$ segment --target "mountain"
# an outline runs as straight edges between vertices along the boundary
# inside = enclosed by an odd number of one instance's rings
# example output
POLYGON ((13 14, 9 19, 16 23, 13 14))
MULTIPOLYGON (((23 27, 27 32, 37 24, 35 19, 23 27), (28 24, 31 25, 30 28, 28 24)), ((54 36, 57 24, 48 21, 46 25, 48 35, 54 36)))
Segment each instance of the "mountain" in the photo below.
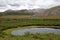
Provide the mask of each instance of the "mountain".
POLYGON ((51 16, 60 14, 60 6, 56 6, 48 9, 33 9, 30 11, 34 13, 34 16, 51 16))
POLYGON ((48 9, 33 9, 30 11, 34 13, 34 16, 43 16, 45 11, 48 9))
POLYGON ((25 9, 23 10, 7 10, 4 12, 0 12, 0 15, 3 15, 1 16, 6 15, 31 15, 38 16, 42 16, 42 14, 47 10, 45 9, 31 9, 33 10, 29 9, 30 10, 25 9))
POLYGON ((35 16, 52 16, 56 15, 56 17, 59 13, 60 15, 60 6, 56 6, 48 9, 37 9, 31 10, 34 12, 35 16))
POLYGON ((29 10, 24 9, 26 10, 7 10, 4 12, 0 12, 0 15, 4 16, 5 15, 33 15, 33 13, 28 11, 29 10))
POLYGON ((55 6, 57 7, 53 7, 49 9, 47 9, 44 15, 48 16, 60 14, 60 6, 55 6))
POLYGON ((7 15, 26 15, 39 16, 51 16, 60 14, 60 6, 55 6, 57 7, 53 7, 48 9, 34 9, 30 10, 32 9, 26 10, 28 9, 20 10, 8 10, 4 12, 0 12, 0 16, 7 15))

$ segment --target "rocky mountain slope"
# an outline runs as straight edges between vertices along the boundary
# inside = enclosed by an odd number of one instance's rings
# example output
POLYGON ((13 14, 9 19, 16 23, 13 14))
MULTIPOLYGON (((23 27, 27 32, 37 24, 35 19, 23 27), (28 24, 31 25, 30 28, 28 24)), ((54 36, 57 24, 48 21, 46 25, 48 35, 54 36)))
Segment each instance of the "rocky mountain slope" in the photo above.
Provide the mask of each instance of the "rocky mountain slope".
POLYGON ((60 14, 60 6, 55 6, 57 7, 53 7, 47 10, 46 9, 45 15, 48 16, 60 14))

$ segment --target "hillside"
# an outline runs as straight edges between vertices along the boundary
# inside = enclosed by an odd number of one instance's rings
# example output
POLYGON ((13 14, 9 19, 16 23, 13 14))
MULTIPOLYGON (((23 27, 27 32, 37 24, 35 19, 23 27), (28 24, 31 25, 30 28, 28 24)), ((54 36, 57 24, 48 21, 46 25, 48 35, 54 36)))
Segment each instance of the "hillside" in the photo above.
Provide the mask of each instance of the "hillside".
POLYGON ((47 9, 33 9, 30 11, 34 13, 34 16, 43 16, 45 12, 47 9))
POLYGON ((60 19, 60 6, 55 6, 57 7, 53 7, 49 9, 38 9, 26 10, 27 9, 23 10, 8 10, 4 12, 0 12, 1 17, 0 18, 11 18, 9 17, 14 18, 16 18, 14 17, 19 18, 23 18, 21 17, 26 18, 49 18, 56 19, 60 19), (16 15, 17 15, 17 16, 16 17, 16 15))
POLYGON ((60 6, 55 6, 57 7, 53 7, 47 10, 46 9, 45 15, 48 16, 60 14, 60 6))
POLYGON ((2 16, 11 15, 33 15, 33 13, 28 11, 29 10, 7 10, 4 12, 0 12, 1 17, 2 16))

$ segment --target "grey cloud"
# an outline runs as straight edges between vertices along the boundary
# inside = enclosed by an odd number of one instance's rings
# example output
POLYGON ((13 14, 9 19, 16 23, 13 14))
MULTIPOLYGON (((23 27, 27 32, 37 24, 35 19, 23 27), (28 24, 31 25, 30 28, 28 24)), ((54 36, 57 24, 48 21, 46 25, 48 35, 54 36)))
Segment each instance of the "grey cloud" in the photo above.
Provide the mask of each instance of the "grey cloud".
POLYGON ((55 2, 59 2, 60 0, 54 0, 55 2))
POLYGON ((6 5, 2 4, 0 4, 0 7, 6 7, 6 5))
POLYGON ((35 8, 39 7, 40 8, 48 8, 56 5, 60 5, 60 0, 0 0, 0 9, 5 9, 3 8, 8 9, 6 8, 11 9, 21 9, 19 10, 24 9, 35 8), (57 3, 56 4, 56 2, 57 2, 57 3), (58 2, 59 2, 59 3, 58 4, 58 2))
POLYGON ((6 7, 7 6, 5 1, 4 0, 0 0, 0 7, 6 7))
POLYGON ((19 7, 21 5, 17 4, 7 4, 14 7, 19 7))

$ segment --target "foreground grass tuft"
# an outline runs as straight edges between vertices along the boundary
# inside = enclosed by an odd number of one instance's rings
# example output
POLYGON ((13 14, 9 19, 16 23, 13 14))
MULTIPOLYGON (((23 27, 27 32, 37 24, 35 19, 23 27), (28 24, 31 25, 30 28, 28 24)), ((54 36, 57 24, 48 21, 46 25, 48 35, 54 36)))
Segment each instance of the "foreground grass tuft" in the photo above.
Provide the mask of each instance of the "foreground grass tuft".
POLYGON ((25 33, 25 35, 19 36, 7 35, 3 36, 5 37, 0 37, 0 40, 60 40, 60 34, 56 34, 58 35, 54 34, 50 33, 51 34, 41 34, 37 33, 35 34, 25 33))

